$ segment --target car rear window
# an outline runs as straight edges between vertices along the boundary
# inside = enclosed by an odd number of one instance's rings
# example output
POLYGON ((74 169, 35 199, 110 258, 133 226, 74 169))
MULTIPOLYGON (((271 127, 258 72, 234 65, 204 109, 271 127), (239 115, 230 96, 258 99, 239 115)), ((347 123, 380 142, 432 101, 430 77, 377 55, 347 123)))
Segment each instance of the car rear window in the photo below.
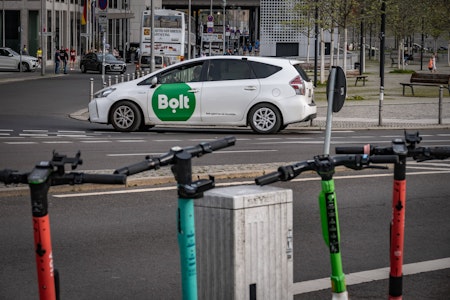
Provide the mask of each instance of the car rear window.
POLYGON ((281 67, 268 64, 259 62, 251 61, 249 61, 250 64, 257 78, 266 78, 276 73, 282 69, 281 67))
POLYGON ((297 70, 300 75, 304 80, 309 82, 310 81, 311 81, 307 74, 304 70, 300 65, 301 64, 295 64, 293 65, 296 70, 297 70))

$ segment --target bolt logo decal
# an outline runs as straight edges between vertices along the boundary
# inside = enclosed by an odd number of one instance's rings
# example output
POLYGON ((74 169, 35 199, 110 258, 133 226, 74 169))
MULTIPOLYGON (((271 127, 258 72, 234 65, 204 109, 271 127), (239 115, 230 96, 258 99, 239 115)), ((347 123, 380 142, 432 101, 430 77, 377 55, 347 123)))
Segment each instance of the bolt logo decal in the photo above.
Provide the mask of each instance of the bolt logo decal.
POLYGON ((196 103, 195 95, 187 91, 191 89, 186 83, 179 83, 177 84, 164 84, 156 89, 152 97, 152 107, 155 114, 161 121, 186 121, 191 117, 195 109, 196 103))

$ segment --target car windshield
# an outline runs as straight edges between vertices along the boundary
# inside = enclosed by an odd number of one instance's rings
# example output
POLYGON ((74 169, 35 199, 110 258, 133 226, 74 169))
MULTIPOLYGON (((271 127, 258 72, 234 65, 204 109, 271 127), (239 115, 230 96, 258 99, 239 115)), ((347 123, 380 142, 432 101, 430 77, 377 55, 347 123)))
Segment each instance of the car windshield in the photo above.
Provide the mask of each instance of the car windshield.
POLYGON ((19 56, 20 54, 15 51, 11 49, 7 49, 15 56, 19 56))
MULTIPOLYGON (((114 55, 110 54, 106 54, 106 55, 105 59, 109 61, 117 61, 116 57, 114 55)), ((99 60, 103 60, 103 54, 98 54, 98 58, 99 60)))

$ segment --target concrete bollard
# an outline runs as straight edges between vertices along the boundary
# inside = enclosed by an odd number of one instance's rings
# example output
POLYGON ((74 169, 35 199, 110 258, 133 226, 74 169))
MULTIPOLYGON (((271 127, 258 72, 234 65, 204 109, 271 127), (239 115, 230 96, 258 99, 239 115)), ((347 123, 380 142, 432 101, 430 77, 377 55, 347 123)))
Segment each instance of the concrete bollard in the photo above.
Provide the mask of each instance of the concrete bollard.
POLYGON ((255 186, 233 186, 235 187, 218 188, 205 192, 204 197, 194 201, 195 209, 197 256, 198 291, 198 298, 206 300, 212 299, 237 300, 257 299, 292 299, 293 271, 292 190, 268 186, 261 187, 255 186))

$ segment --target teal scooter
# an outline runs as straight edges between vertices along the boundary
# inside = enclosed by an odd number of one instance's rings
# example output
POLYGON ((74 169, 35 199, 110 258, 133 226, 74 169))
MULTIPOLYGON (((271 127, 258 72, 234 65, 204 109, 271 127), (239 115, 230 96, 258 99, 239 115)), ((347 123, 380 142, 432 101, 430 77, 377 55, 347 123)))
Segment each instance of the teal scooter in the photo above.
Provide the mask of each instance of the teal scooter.
POLYGON ((210 176, 209 179, 203 179, 192 182, 192 157, 199 157, 217 150, 234 145, 236 140, 233 136, 209 142, 201 143, 195 146, 187 147, 183 148, 179 147, 174 147, 168 152, 158 157, 148 157, 142 162, 115 170, 115 174, 133 175, 147 170, 158 169, 162 166, 172 165, 172 171, 178 184, 178 212, 177 216, 178 240, 180 254, 182 281, 182 294, 184 300, 193 300, 197 299, 196 243, 195 236, 194 199, 202 197, 204 192, 211 189, 215 186, 214 178, 210 176))

